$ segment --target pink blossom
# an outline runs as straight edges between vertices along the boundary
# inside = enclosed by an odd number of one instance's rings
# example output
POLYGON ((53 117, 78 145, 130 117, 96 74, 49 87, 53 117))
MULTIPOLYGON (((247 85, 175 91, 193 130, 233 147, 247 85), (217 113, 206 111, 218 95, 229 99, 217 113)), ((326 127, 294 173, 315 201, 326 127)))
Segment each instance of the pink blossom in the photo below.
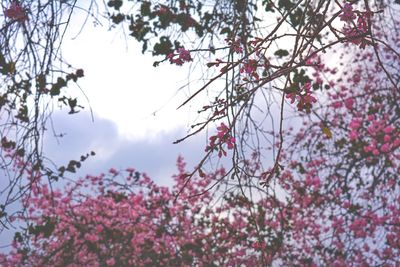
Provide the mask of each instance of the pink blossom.
POLYGON ((314 187, 318 189, 321 185, 321 181, 319 177, 314 177, 313 181, 312 182, 314 187))
POLYGON ((339 15, 341 21, 349 22, 353 21, 356 17, 356 15, 354 13, 352 5, 348 3, 345 3, 342 9, 342 11, 341 15, 339 15))
POLYGON ((108 266, 114 266, 115 264, 116 263, 114 258, 111 258, 107 260, 106 263, 108 266))
POLYGON ((183 65, 185 62, 189 62, 193 60, 192 59, 189 51, 182 47, 177 49, 177 58, 175 57, 176 55, 172 53, 168 54, 167 57, 169 60, 171 64, 175 64, 179 66, 183 65))
POLYGON ((336 103, 335 101, 332 105, 333 108, 339 108, 343 106, 342 102, 338 101, 336 103))
POLYGON ((178 48, 177 51, 179 54, 179 58, 185 62, 188 62, 192 60, 191 56, 189 51, 184 48, 178 48))
POLYGON ((396 147, 400 146, 400 138, 396 138, 393 143, 393 146, 396 147))
POLYGON ((385 134, 384 137, 384 142, 388 142, 392 139, 391 138, 389 135, 385 134))
POLYGON ((23 7, 15 1, 13 1, 10 6, 10 7, 6 9, 4 13, 7 18, 20 22, 25 22, 23 21, 27 20, 27 16, 25 11, 23 7))
POLYGON ((231 138, 227 138, 226 142, 228 149, 233 149, 234 147, 235 142, 235 138, 233 137, 229 137, 231 138))
POLYGON ((345 104, 346 108, 351 109, 353 108, 354 100, 352 98, 348 98, 345 100, 345 104))
POLYGON ((104 228, 102 225, 98 225, 97 224, 96 229, 97 234, 101 234, 104 229, 104 228))
POLYGON ((218 131, 216 135, 210 137, 209 140, 210 141, 208 146, 206 147, 205 151, 216 149, 218 150, 218 156, 222 158, 222 155, 226 156, 227 154, 225 150, 223 149, 222 144, 226 144, 228 149, 230 150, 234 148, 235 140, 235 139, 230 133, 230 129, 223 123, 221 123, 217 128, 218 131))
POLYGON ((289 93, 286 94, 286 98, 290 98, 291 99, 291 103, 294 103, 296 99, 298 101, 297 106, 298 110, 300 111, 304 109, 310 109, 312 106, 312 104, 317 102, 316 98, 312 95, 311 88, 311 83, 306 83, 305 85, 301 87, 298 91, 289 93))
POLYGON ((98 236, 94 234, 87 234, 89 233, 85 234, 85 239, 90 242, 94 243, 98 241, 98 236))
POLYGON ((110 168, 112 169, 109 169, 109 173, 110 173, 115 176, 118 175, 119 172, 114 168, 110 168))
POLYGON ((240 70, 240 73, 245 73, 256 79, 259 79, 259 76, 257 72, 258 64, 258 63, 255 59, 251 59, 244 63, 244 64, 240 70))
POLYGON ((351 141, 354 141, 358 139, 359 137, 359 136, 358 132, 353 130, 352 132, 351 130, 349 137, 351 141))
POLYGON ((294 93, 288 93, 287 95, 286 93, 286 98, 289 98, 291 102, 292 105, 295 101, 296 99, 296 94, 294 93))
POLYGON ((386 143, 382 145, 380 149, 382 152, 386 153, 390 152, 390 144, 386 143))
POLYGON ((357 20, 357 28, 360 32, 365 33, 368 31, 368 24, 367 22, 370 15, 368 12, 364 12, 360 14, 357 20))
POLYGON ((361 120, 357 118, 353 118, 349 125, 349 127, 353 130, 358 130, 361 126, 361 120))
POLYGON ((386 134, 390 134, 394 129, 392 126, 388 126, 384 129, 384 133, 386 134))

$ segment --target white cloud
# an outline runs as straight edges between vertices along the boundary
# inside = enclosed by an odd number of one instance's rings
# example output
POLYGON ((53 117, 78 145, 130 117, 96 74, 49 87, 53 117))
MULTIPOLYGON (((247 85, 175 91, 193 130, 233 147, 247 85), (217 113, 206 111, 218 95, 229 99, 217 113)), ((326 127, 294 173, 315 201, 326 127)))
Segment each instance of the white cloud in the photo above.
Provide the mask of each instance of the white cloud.
POLYGON ((148 54, 144 55, 140 53, 141 47, 133 38, 123 39, 121 34, 110 32, 104 27, 87 24, 81 34, 75 39, 70 39, 78 32, 79 27, 69 29, 69 34, 65 38, 63 45, 63 56, 72 66, 84 69, 85 77, 78 82, 89 100, 89 104, 85 102, 82 93, 75 92, 86 107, 90 106, 99 117, 109 119, 116 123, 119 132, 125 136, 133 139, 154 138, 161 132, 175 130, 186 124, 188 120, 188 109, 176 110, 177 106, 185 100, 185 95, 177 92, 180 87, 187 82, 188 68, 173 66, 166 63, 156 68, 152 66, 155 59, 148 54))

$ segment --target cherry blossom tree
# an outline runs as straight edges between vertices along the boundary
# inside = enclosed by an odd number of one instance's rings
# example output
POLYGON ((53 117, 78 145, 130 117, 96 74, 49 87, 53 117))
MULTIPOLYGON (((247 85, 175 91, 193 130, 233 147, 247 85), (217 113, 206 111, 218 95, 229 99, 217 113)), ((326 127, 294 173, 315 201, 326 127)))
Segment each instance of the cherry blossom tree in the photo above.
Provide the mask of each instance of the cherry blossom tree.
MULTIPOLYGON (((321 266, 395 266, 400 263, 398 242, 400 234, 398 165, 400 140, 397 127, 387 126, 387 121, 394 118, 366 115, 355 122, 352 112, 334 115, 354 125, 344 130, 340 123, 329 125, 332 136, 321 133, 321 125, 306 119, 310 126, 295 132, 288 132, 287 138, 293 140, 293 144, 281 158, 288 166, 273 180, 264 186, 259 186, 264 180, 262 174, 258 180, 253 180, 261 170, 257 158, 260 154, 254 154, 252 162, 246 163, 246 173, 241 176, 241 185, 230 179, 225 179, 226 171, 222 168, 213 173, 192 176, 191 183, 185 183, 189 174, 181 157, 177 160, 178 174, 174 176, 174 184, 172 188, 158 186, 145 174, 132 169, 121 171, 110 169, 108 173, 86 177, 70 183, 62 190, 51 190, 40 172, 29 167, 26 174, 33 180, 32 196, 23 200, 27 208, 27 213, 14 219, 29 223, 24 231, 16 233, 11 253, 0 255, 0 263, 5 266, 194 266, 278 265, 321 266), (359 144, 362 140, 343 141, 344 138, 352 139, 354 127, 359 132, 364 130, 381 137, 377 154, 370 150, 371 142, 359 144), (340 131, 347 132, 347 136, 337 139, 333 137, 340 131), (330 160, 331 153, 342 160, 330 160), (390 152, 384 147, 389 142, 390 152), (383 164, 373 164, 374 160, 383 164)), ((341 111, 353 110, 359 114, 356 108, 365 105, 376 106, 376 101, 356 103, 345 100, 341 111)), ((338 97, 357 97, 351 91, 343 89, 339 94, 332 94, 331 105, 337 105, 338 97)), ((382 97, 394 91, 377 91, 382 97)), ((351 77, 351 81, 361 85, 358 80, 351 77)))
MULTIPOLYGON (((24 196, 22 202, 27 210, 12 218, 27 223, 26 230, 17 232, 11 253, 1 256, 0 262, 6 266, 131 266, 222 266, 250 265, 261 266, 398 266, 400 262, 400 174, 399 42, 399 8, 395 2, 371 1, 221 1, 107 1, 112 27, 127 27, 131 36, 143 44, 143 52, 150 51, 159 59, 153 65, 173 64, 180 68, 193 63, 207 65, 209 75, 203 86, 189 95, 183 107, 205 92, 211 96, 210 101, 199 107, 199 120, 193 123, 191 133, 176 142, 180 142, 208 128, 211 133, 205 148, 204 157, 194 169, 186 170, 182 159, 178 159, 178 170, 172 189, 158 186, 148 177, 131 169, 120 171, 111 169, 109 173, 73 181, 63 190, 51 188, 45 178, 48 173, 21 157, 16 146, 4 147, 17 160, 15 168, 30 181, 30 194, 24 196), (232 164, 225 169, 207 170, 206 160, 231 156, 232 164)), ((17 23, 26 23, 30 17, 15 3, 6 10, 5 16, 17 23)))
POLYGON ((190 266, 194 265, 209 266, 252 264, 271 261, 276 251, 263 252, 263 236, 274 241, 276 234, 274 229, 258 229, 258 225, 250 222, 261 220, 266 213, 263 209, 264 202, 253 203, 233 192, 216 200, 213 195, 207 188, 226 174, 223 168, 214 173, 194 178, 190 184, 183 186, 188 175, 183 159, 179 158, 177 164, 179 173, 174 176, 174 184, 172 188, 157 186, 146 174, 129 169, 120 172, 111 168, 109 173, 96 176, 88 176, 66 186, 64 190, 50 190, 47 184, 42 182, 42 174, 36 171, 29 171, 31 176, 35 177, 33 196, 24 200, 29 202, 26 217, 20 219, 29 221, 26 231, 17 233, 13 246, 14 250, 8 255, 1 255, 0 260, 2 266, 158 266, 190 266), (180 190, 180 198, 175 197, 180 190))

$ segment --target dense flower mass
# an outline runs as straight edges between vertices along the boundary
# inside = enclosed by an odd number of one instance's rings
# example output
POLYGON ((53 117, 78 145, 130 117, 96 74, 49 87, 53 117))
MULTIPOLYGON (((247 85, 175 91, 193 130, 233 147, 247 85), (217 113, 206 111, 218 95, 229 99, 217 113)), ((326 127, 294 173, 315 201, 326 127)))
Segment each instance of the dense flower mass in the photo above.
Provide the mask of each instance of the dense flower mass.
POLYGON ((34 195, 28 202, 29 233, 32 237, 29 247, 24 247, 24 243, 17 238, 14 243, 15 250, 7 256, 2 254, 0 261, 1 266, 191 266, 195 265, 204 266, 208 264, 229 266, 241 264, 257 264, 263 256, 267 257, 256 244, 259 240, 255 226, 247 225, 252 218, 249 208, 253 205, 244 200, 228 197, 216 208, 211 205, 214 200, 207 188, 210 184, 225 175, 225 171, 221 169, 202 178, 196 177, 182 191, 179 198, 175 201, 175 195, 184 185, 187 175, 183 159, 178 158, 178 175, 174 176, 175 183, 172 189, 158 186, 147 176, 129 168, 123 172, 123 180, 118 180, 114 169, 108 175, 89 176, 67 186, 64 191, 51 191, 47 186, 38 182, 33 191, 34 195), (232 211, 232 217, 226 213, 232 211), (87 188, 92 190, 89 194, 87 188))

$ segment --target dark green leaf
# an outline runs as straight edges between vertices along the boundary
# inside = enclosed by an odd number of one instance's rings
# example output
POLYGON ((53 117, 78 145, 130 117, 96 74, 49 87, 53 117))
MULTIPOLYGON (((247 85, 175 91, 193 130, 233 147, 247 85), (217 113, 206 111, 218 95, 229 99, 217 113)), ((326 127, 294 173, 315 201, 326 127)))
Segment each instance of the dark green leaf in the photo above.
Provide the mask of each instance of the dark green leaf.
POLYGON ((289 54, 289 52, 288 51, 283 49, 278 49, 280 50, 277 50, 274 54, 279 57, 281 57, 288 56, 289 54))
POLYGON ((156 43, 154 46, 153 55, 167 55, 173 52, 172 46, 173 48, 173 46, 169 38, 164 36, 160 38, 160 42, 156 43))

